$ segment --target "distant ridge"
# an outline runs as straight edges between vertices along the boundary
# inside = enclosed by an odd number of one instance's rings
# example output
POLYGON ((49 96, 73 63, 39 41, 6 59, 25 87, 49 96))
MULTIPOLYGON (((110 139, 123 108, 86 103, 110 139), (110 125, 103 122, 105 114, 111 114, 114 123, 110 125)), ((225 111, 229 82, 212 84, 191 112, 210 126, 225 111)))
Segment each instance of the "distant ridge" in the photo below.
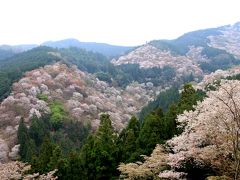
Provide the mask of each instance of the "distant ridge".
POLYGON ((88 51, 91 51, 101 53, 106 56, 111 57, 122 55, 127 51, 128 51, 135 47, 125 46, 112 45, 104 43, 88 42, 80 42, 79 40, 75 39, 71 38, 73 39, 67 39, 56 41, 48 41, 41 44, 41 45, 56 48, 62 48, 77 47, 82 48, 88 51))

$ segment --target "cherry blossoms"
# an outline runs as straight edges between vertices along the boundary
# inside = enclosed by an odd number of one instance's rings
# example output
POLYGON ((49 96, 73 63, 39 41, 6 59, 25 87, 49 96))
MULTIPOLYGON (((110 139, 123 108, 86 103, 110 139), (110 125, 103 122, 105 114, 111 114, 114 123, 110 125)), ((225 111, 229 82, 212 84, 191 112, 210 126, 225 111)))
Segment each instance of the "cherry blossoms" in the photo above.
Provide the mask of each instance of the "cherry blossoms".
POLYGON ((177 120, 185 128, 181 135, 175 137, 167 142, 172 149, 174 153, 170 154, 168 158, 169 162, 168 164, 174 169, 178 169, 183 167, 185 162, 189 159, 194 159, 194 162, 199 166, 210 165, 217 173, 226 175, 230 177, 239 178, 239 175, 240 149, 239 145, 240 139, 240 81, 234 80, 230 81, 221 81, 218 91, 211 91, 207 93, 207 98, 196 106, 195 111, 185 112, 181 115, 179 115, 177 120))
MULTIPOLYGON (((181 134, 167 141, 165 145, 161 146, 157 146, 150 157, 146 159, 144 163, 136 163, 122 164, 119 166, 119 170, 130 179, 141 177, 158 177, 166 179, 185 179, 188 175, 189 170, 186 169, 187 164, 191 163, 191 167, 195 167, 199 170, 206 168, 206 167, 211 170, 212 174, 227 179, 239 179, 240 164, 240 81, 234 80, 222 80, 216 91, 211 91, 207 92, 207 96, 203 101, 198 103, 194 108, 194 111, 185 112, 177 117, 177 120, 182 130, 181 134)), ((214 177, 209 177, 209 179, 214 179, 214 177)))
POLYGON ((15 162, 4 163, 6 164, 0 164, 0 178, 1 180, 16 179, 20 179, 27 180, 32 179, 49 180, 54 180, 58 178, 54 176, 54 175, 57 170, 51 171, 49 173, 40 175, 39 173, 29 174, 25 173, 31 169, 31 166, 24 163, 17 161, 13 161, 15 162))

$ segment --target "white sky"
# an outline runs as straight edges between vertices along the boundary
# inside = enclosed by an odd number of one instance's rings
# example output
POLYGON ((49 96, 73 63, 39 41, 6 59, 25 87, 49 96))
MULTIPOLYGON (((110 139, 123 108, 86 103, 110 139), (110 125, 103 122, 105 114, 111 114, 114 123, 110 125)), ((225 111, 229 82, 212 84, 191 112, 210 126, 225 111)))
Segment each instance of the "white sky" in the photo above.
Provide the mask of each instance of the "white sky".
POLYGON ((94 42, 102 42, 120 45, 138 45, 154 39, 172 39, 177 37, 186 32, 204 28, 215 27, 228 24, 232 24, 240 20, 240 0, 0 0, 0 44, 12 44, 41 43, 48 40, 58 40, 68 38, 75 38, 81 41, 94 42))

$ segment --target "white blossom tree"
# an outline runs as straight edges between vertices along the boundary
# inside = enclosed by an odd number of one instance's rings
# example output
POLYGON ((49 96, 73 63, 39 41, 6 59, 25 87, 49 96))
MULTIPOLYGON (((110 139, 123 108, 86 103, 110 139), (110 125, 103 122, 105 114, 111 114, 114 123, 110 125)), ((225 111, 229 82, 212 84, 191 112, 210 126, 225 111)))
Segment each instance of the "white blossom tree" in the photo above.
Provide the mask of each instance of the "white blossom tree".
POLYGON ((199 165, 199 166, 208 164, 217 172, 221 175, 222 174, 226 175, 235 179, 239 179, 240 149, 240 81, 234 80, 230 81, 222 81, 217 91, 211 91, 207 93, 207 98, 196 106, 195 111, 185 112, 181 115, 178 116, 178 122, 184 126, 184 132, 179 136, 177 136, 170 140, 168 142, 174 153, 169 155, 168 159, 169 161, 169 165, 174 169, 180 169, 189 158, 193 158, 195 163, 199 165))
MULTIPOLYGON (((156 178, 157 176, 164 179, 184 179, 186 174, 180 171, 186 171, 186 164, 190 162, 195 166, 199 168, 210 167, 218 175, 220 179, 234 179, 236 180, 240 178, 239 172, 240 154, 240 81, 234 80, 222 80, 216 91, 209 91, 206 98, 195 106, 193 111, 185 112, 177 117, 177 120, 183 130, 181 134, 173 138, 166 143, 171 153, 167 153, 162 146, 157 146, 150 157, 146 158, 145 163, 137 163, 121 164, 118 169, 130 179, 143 178, 150 176, 156 178)), ((216 177, 209 177, 209 179, 213 179, 216 177)))
POLYGON ((142 162, 130 163, 126 164, 122 163, 120 164, 118 169, 121 171, 121 177, 125 179, 147 179, 150 177, 157 177, 160 172, 166 168, 167 164, 167 154, 164 149, 161 145, 157 145, 150 157, 146 156, 144 156, 145 161, 143 164, 142 162))

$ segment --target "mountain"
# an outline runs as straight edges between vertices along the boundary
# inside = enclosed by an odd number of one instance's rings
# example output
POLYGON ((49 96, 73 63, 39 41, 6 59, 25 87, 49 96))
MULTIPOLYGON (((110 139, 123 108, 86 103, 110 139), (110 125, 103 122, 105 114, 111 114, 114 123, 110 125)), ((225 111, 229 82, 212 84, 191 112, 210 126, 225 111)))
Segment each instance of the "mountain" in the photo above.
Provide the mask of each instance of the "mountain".
MULTIPOLYGON (((57 101, 62 104, 64 111, 75 121, 80 121, 86 124, 90 124, 93 130, 98 127, 100 114, 104 112, 108 113, 111 117, 113 125, 119 131, 124 127, 132 115, 136 115, 146 103, 152 100, 159 89, 145 84, 132 83, 124 89, 117 87, 112 87, 107 83, 100 81, 92 75, 81 71, 74 67, 68 67, 65 64, 57 63, 52 65, 48 65, 44 67, 27 72, 24 77, 12 85, 12 93, 1 103, 0 110, 0 120, 1 124, 0 133, 0 143, 7 147, 8 151, 3 154, 10 153, 9 149, 13 148, 13 144, 16 140, 16 127, 20 121, 20 117, 24 118, 25 123, 29 125, 31 124, 31 118, 35 115, 39 117, 46 113, 50 113, 52 110, 52 105, 57 101), (8 136, 9 132, 12 136, 8 136)), ((0 160, 5 161, 10 157, 8 156, 0 156, 0 160)))
POLYGON ((0 50, 2 50, 11 51, 15 53, 19 53, 30 50, 38 46, 39 45, 33 44, 21 44, 19 45, 0 45, 0 50))
MULTIPOLYGON (((88 51, 92 51, 98 53, 100 53, 110 58, 122 55, 134 48, 135 47, 128 46, 124 46, 112 45, 104 43, 88 42, 81 42, 76 39, 63 39, 65 40, 55 41, 47 41, 41 44, 40 46, 46 46, 54 48, 67 48, 74 47, 84 49, 88 51)), ((0 60, 4 59, 5 58, 10 57, 15 54, 30 50, 39 46, 40 45, 34 44, 23 44, 21 45, 0 45, 0 60)))
MULTIPOLYGON (((215 97, 217 88, 221 86, 220 79, 239 79, 240 67, 239 52, 240 22, 236 24, 186 33, 175 40, 154 40, 144 45, 133 48, 94 43, 83 43, 73 39, 42 43, 47 46, 40 46, 27 51, 33 46, 20 46, 18 51, 4 45, 0 54, 0 85, 0 94, 2 101, 0 105, 0 163, 18 159, 21 155, 21 160, 31 163, 34 172, 46 173, 51 170, 59 168, 60 175, 79 173, 84 177, 96 172, 101 177, 118 176, 117 165, 121 162, 132 162, 136 160, 144 160, 138 155, 143 154, 149 155, 157 143, 163 144, 175 135, 176 143, 180 131, 185 133, 184 142, 191 142, 187 148, 189 157, 193 159, 184 159, 189 168, 183 174, 203 168, 205 175, 217 170, 210 166, 211 162, 207 152, 206 167, 199 167, 202 163, 195 162, 190 148, 197 142, 197 154, 200 158, 202 149, 209 148, 216 143, 211 137, 211 131, 208 132, 208 117, 221 119, 222 115, 229 115, 229 111, 221 112, 220 116, 214 116, 220 106, 213 106, 217 99, 206 100, 206 108, 197 102, 207 95, 210 99, 215 97), (182 130, 177 129, 182 122, 178 118, 184 117, 191 110, 185 121, 193 114, 198 118, 204 117, 204 129, 194 120, 197 126, 192 129, 191 134, 181 126, 182 130), (201 132, 207 133, 203 142, 200 137, 195 141, 195 134, 199 128, 201 132), (120 54, 123 50, 128 52, 109 61, 109 56, 120 54), (207 111, 214 107, 214 115, 207 111), (194 89, 189 83, 197 84, 194 89), (196 107, 200 114, 194 112, 196 107), (211 89, 211 96, 208 94, 211 89), (190 139, 186 139, 189 134, 190 139)), ((158 146, 153 153, 153 155, 161 154, 156 158, 173 157, 172 162, 179 159, 172 153, 164 155, 168 150, 164 150, 158 146)), ((222 91, 237 87, 237 94, 240 86, 237 80, 231 81, 224 80, 225 84, 222 91)), ((136 170, 143 173, 152 171, 140 171, 136 168, 130 167, 125 175, 136 170)), ((224 161, 233 160, 233 156, 224 153, 224 161)), ((187 144, 178 148, 181 156, 187 144)), ((215 126, 216 134, 221 134, 215 126)), ((159 169, 166 168, 157 168, 156 177, 159 173, 159 169)), ((142 166, 137 163, 128 165, 142 166)), ((223 148, 230 147, 225 143, 223 148)), ((177 166, 173 166, 173 170, 177 170, 177 166)), ((162 177, 166 177, 166 174, 162 173, 162 177)), ((217 167, 221 164, 216 161, 217 167)), ((228 134, 224 129, 222 133, 228 134)), ((224 137, 220 142, 225 142, 224 137)), ((226 98, 231 96, 222 96, 226 98)))
POLYGON ((240 23, 235 23, 237 24, 231 25, 223 26, 216 28, 201 30, 196 31, 187 33, 174 40, 156 40, 152 41, 145 45, 139 47, 125 55, 111 61, 116 66, 124 64, 139 64, 141 68, 149 68, 156 67, 160 68, 165 66, 169 66, 174 68, 179 74, 186 73, 195 75, 204 75, 200 72, 208 73, 216 71, 218 69, 226 69, 234 65, 240 64, 239 48, 240 38, 240 23))
POLYGON ((111 57, 118 56, 123 54, 127 51, 131 50, 134 47, 126 46, 122 46, 112 45, 104 43, 88 42, 81 42, 76 39, 64 39, 66 40, 54 41, 49 41, 42 43, 42 45, 51 47, 56 48, 63 48, 76 47, 84 49, 88 51, 91 51, 100 53, 106 56, 111 57))

